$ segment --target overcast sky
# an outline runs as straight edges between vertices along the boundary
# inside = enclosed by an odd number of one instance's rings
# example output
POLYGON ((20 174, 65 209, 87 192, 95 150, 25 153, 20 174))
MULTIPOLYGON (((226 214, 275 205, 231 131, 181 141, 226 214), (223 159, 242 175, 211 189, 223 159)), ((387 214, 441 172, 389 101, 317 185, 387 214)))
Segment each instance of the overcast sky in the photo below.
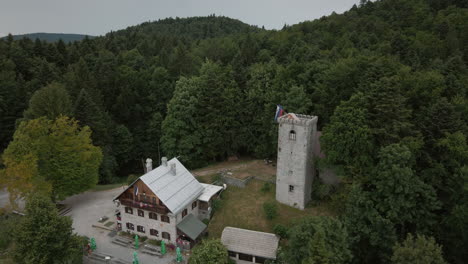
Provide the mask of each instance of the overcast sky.
POLYGON ((0 35, 42 32, 59 33, 78 33, 92 35, 102 35, 112 30, 121 29, 147 21, 151 21, 168 17, 177 17, 204 16, 212 14, 221 15, 235 18, 252 25, 264 26, 268 29, 281 29, 284 24, 291 25, 302 21, 315 19, 333 12, 341 13, 351 8, 353 4, 357 4, 360 0, 0 0, 0 35))

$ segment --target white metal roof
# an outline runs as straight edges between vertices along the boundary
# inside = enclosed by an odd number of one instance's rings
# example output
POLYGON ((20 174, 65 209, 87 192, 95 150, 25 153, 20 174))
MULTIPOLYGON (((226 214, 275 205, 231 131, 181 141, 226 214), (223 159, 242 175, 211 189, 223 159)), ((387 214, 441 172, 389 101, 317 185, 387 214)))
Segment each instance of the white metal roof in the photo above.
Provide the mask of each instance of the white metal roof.
POLYGON ((207 202, 217 193, 223 189, 223 187, 221 186, 214 185, 201 183, 204 189, 198 200, 202 201, 207 202))
MULTIPOLYGON (((167 166, 161 165, 153 170, 138 178, 143 181, 151 190, 166 206, 173 214, 177 214, 189 204, 193 202, 203 192, 204 188, 195 178, 180 162, 176 157, 167 162, 167 166), (176 175, 174 175, 171 171, 171 164, 175 164, 176 175)), ((130 185, 129 185, 127 189, 131 187, 136 181, 130 185)), ((121 195, 119 194, 114 200, 121 195)))
POLYGON ((230 251, 252 255, 266 258, 271 259, 276 259, 277 250, 279 241, 279 237, 274 234, 243 229, 231 227, 225 227, 222 233, 221 241, 226 247, 230 251))

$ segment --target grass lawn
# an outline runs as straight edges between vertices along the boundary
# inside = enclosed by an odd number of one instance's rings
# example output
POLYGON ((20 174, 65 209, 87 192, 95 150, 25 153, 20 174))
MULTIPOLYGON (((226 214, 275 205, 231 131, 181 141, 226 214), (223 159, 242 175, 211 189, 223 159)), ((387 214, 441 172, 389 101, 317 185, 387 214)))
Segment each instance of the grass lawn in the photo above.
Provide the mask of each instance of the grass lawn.
POLYGON ((269 165, 264 164, 263 160, 242 159, 237 161, 228 161, 215 164, 204 168, 198 169, 192 172, 200 182, 207 183, 212 183, 216 176, 219 176, 219 171, 223 169, 227 169, 230 173, 229 177, 244 179, 248 177, 254 177, 270 181, 275 181, 276 173, 276 167, 269 165))
POLYGON ((288 226, 295 220, 306 216, 317 215, 323 215, 330 216, 333 214, 327 209, 326 204, 321 204, 320 206, 307 208, 303 211, 278 203, 275 199, 275 185, 272 184, 269 192, 266 193, 260 192, 264 182, 256 180, 251 180, 245 188, 238 188, 230 185, 223 194, 223 203, 222 208, 217 211, 210 222, 208 227, 209 237, 214 238, 220 238, 224 227, 229 226, 265 232, 273 232, 273 227, 279 223, 288 226), (276 203, 278 210, 278 216, 273 220, 267 220, 263 210, 263 203, 266 201, 272 201, 276 203))

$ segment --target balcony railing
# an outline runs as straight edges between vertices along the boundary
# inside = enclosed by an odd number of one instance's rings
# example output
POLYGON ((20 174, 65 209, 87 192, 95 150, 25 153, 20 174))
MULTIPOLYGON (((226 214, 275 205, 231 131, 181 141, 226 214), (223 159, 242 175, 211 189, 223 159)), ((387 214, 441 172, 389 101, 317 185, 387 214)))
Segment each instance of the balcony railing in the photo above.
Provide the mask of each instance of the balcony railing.
POLYGON ((159 205, 151 203, 148 203, 136 201, 128 199, 120 199, 120 203, 123 205, 128 206, 135 208, 139 208, 145 210, 156 212, 156 213, 165 215, 165 214, 169 213, 169 211, 166 207, 159 205))

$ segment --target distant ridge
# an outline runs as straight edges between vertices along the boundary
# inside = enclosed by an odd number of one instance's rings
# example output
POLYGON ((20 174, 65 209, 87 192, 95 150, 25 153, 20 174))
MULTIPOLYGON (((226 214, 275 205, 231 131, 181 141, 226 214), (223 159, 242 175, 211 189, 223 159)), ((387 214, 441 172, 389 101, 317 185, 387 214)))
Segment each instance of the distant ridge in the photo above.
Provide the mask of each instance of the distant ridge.
MULTIPOLYGON (((55 42, 61 39, 65 42, 69 42, 80 41, 87 37, 91 39, 96 37, 82 34, 77 34, 55 33, 28 33, 30 34, 14 35, 13 34, 13 39, 16 40, 20 39, 27 38, 34 40, 38 38, 39 39, 43 41, 51 42, 55 42)), ((3 39, 7 38, 7 36, 6 35, 3 39)))

